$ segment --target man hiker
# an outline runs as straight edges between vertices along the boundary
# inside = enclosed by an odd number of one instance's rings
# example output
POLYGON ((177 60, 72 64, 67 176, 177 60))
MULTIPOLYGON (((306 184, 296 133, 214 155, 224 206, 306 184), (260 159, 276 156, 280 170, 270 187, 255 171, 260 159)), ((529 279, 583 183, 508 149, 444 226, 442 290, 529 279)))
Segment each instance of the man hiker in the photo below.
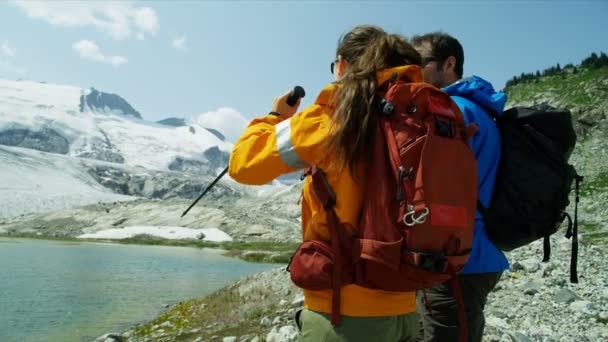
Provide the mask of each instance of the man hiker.
MULTIPOLYGON (((490 83, 477 76, 463 79, 464 50, 458 40, 442 31, 412 37, 412 44, 421 55, 424 81, 442 89, 449 94, 463 113, 467 124, 474 123, 479 127, 479 131, 471 138, 470 143, 478 163, 478 199, 483 207, 488 207, 491 199, 500 157, 501 143, 499 132, 491 115, 498 116, 502 114, 507 99, 506 94, 495 91, 490 83)), ((481 214, 477 210, 472 250, 469 260, 464 269, 457 276, 461 286, 466 315, 468 341, 482 341, 485 322, 483 310, 489 293, 496 285, 505 269, 509 267, 508 261, 503 253, 488 240, 481 214)), ((422 341, 457 341, 459 330, 458 307, 450 280, 438 286, 419 293, 417 309, 421 316, 424 334, 419 337, 422 341)))

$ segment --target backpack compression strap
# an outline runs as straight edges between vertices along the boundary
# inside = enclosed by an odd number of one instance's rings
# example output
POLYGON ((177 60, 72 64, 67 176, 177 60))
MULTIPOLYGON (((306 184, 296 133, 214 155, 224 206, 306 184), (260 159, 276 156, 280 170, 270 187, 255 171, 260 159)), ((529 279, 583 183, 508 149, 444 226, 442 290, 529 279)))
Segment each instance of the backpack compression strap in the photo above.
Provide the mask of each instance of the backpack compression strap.
POLYGON ((340 312, 341 288, 342 283, 341 274, 343 266, 342 246, 346 246, 347 238, 341 228, 341 224, 335 212, 334 207, 336 201, 336 197, 327 180, 323 171, 313 166, 307 172, 312 178, 313 191, 325 210, 327 216, 327 220, 331 241, 331 245, 335 256, 332 275, 332 304, 331 321, 332 325, 337 326, 340 324, 341 320, 340 312))

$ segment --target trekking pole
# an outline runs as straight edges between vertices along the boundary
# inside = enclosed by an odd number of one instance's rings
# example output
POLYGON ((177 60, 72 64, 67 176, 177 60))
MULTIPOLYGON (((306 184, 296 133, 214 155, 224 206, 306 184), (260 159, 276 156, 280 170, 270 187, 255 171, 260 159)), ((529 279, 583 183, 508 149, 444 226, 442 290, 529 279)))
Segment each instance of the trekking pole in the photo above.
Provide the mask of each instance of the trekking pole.
MULTIPOLYGON (((196 205, 201 198, 225 175, 228 170, 228 165, 202 193, 182 214, 181 217, 183 217, 189 212, 192 207, 196 205)), ((288 97, 286 101, 288 105, 293 107, 299 99, 304 97, 305 93, 304 89, 300 86, 295 86, 291 93, 288 97)))

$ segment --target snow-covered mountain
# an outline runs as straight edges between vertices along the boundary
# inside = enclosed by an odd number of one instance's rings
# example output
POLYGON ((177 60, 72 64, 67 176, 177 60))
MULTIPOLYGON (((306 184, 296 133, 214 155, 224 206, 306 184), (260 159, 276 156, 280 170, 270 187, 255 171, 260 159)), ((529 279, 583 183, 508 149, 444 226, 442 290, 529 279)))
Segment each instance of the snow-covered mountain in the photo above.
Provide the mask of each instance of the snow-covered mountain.
MULTIPOLYGON (((31 213, 62 210, 95 203, 129 200, 139 197, 162 199, 176 197, 195 198, 227 164, 232 144, 225 141, 221 132, 212 132, 197 124, 171 126, 142 120, 139 112, 120 96, 90 89, 28 81, 0 80, 0 177, 0 221, 31 213)), ((238 196, 239 192, 230 185, 218 185, 214 191, 215 195, 238 196)))
POLYGON ((23 147, 49 152, 94 159, 157 170, 170 170, 186 162, 200 166, 208 174, 214 173, 227 158, 232 145, 200 126, 196 125, 173 127, 142 120, 140 114, 120 96, 101 92, 97 90, 29 81, 0 80, 0 145, 23 147))
POLYGON ((60 210, 102 202, 128 201, 136 198, 115 193, 110 189, 103 186, 81 165, 82 159, 21 148, 0 146, 0 221, 30 213, 60 210))

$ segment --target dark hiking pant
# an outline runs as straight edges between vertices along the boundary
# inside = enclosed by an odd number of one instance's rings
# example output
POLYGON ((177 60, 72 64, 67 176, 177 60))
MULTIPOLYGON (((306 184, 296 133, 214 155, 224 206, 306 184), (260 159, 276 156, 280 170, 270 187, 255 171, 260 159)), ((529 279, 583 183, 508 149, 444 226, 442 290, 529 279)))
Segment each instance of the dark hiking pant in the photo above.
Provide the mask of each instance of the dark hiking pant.
MULTIPOLYGON (((459 331, 458 306, 452 288, 451 280, 433 288, 417 292, 417 310, 421 317, 422 329, 418 337, 418 341, 451 342, 458 342, 459 331)), ((458 276, 461 285, 467 320, 468 342, 481 342, 485 325, 484 310, 488 294, 497 284, 503 272, 494 273, 468 274, 458 276)))

